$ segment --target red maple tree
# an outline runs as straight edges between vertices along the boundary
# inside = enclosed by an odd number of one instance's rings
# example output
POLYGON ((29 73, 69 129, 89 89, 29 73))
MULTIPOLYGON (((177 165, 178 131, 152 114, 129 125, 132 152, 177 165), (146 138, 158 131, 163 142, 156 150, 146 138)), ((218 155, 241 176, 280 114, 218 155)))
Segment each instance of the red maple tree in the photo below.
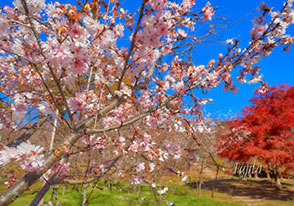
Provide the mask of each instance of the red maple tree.
POLYGON ((264 93, 254 92, 254 98, 249 101, 253 104, 250 106, 246 106, 241 112, 241 116, 236 120, 229 122, 229 132, 221 136, 220 156, 228 158, 235 161, 248 162, 250 159, 255 158, 265 163, 274 176, 277 188, 281 189, 281 184, 279 180, 281 173, 281 168, 283 168, 283 173, 287 173, 294 168, 294 87, 285 84, 278 86, 270 87, 267 92, 264 93))

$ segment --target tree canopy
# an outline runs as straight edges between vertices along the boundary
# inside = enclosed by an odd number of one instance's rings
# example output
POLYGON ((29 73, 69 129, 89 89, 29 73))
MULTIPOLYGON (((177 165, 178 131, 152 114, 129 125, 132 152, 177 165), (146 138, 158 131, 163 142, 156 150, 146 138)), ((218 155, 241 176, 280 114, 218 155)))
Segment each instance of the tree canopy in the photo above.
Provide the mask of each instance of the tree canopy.
POLYGON ((241 112, 241 116, 236 120, 229 122, 229 131, 221 137, 220 155, 228 158, 232 160, 246 162, 253 158, 263 161, 272 171, 276 166, 283 167, 286 174, 288 169, 289 170, 294 168, 294 92, 294 87, 286 84, 282 84, 284 85, 269 87, 268 91, 262 94, 258 92, 254 93, 254 98, 250 100, 252 105, 245 107, 241 112))

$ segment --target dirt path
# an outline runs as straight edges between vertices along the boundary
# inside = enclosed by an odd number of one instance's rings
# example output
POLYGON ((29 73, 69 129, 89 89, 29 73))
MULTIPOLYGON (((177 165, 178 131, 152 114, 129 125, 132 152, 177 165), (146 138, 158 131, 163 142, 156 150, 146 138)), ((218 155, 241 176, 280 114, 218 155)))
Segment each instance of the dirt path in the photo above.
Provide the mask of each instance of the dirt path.
MULTIPOLYGON (((205 189, 212 190, 214 187, 217 192, 228 194, 233 197, 234 200, 239 201, 245 202, 248 206, 252 206, 259 205, 265 200, 277 200, 288 201, 293 200, 293 206, 294 204, 294 184, 288 184, 284 183, 285 188, 282 190, 278 190, 269 182, 265 180, 260 181, 254 180, 248 180, 244 181, 236 179, 221 179, 219 180, 213 180, 204 182, 202 188, 205 189)), ((192 183, 188 183, 189 186, 196 188, 196 182, 192 183)))

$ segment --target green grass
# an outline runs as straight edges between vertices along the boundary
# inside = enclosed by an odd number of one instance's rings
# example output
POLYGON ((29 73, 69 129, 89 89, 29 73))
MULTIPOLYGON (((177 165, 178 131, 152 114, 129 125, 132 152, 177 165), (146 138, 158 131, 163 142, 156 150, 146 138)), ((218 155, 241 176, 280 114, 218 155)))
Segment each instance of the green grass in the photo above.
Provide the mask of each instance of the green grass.
MULTIPOLYGON (((156 194, 156 198, 156 199, 155 199, 154 194, 149 186, 142 186, 140 194, 137 187, 137 192, 134 191, 134 188, 129 188, 127 184, 123 184, 121 188, 114 188, 111 192, 107 187, 103 187, 102 186, 103 190, 97 189, 93 192, 89 199, 89 206, 93 205, 102 206, 132 206, 136 205, 153 206, 158 204, 157 199, 159 203, 160 196, 156 194)), ((219 206, 231 205, 238 206, 243 204, 239 202, 230 203, 217 201, 210 197, 205 196, 198 198, 195 194, 195 190, 192 190, 186 186, 181 185, 169 184, 169 192, 162 196, 169 202, 173 202, 177 205, 185 206, 186 205, 199 205, 208 206, 212 205, 219 206)), ((75 190, 72 190, 72 187, 67 187, 66 193, 64 197, 61 201, 63 205, 67 206, 72 205, 81 205, 82 199, 82 195, 75 190)), ((49 200, 49 196, 51 196, 51 192, 45 197, 45 202, 49 200)), ((61 188, 58 193, 58 196, 61 197, 61 188)), ((88 196, 90 192, 88 188, 88 196)), ((165 205, 163 201, 161 205, 165 205)), ((98 185, 101 187, 102 185, 98 185)))
MULTIPOLYGON (((22 196, 18 198, 11 204, 9 205, 18 206, 25 206, 30 204, 40 188, 41 188, 42 184, 41 182, 37 182, 37 183, 32 186, 31 186, 30 190, 25 192, 22 196)), ((4 185, 5 180, 1 180, 0 183, 0 194, 1 194, 7 190, 7 188, 5 184, 4 185)))
MULTIPOLYGON (((205 206, 240 206, 245 205, 241 202, 228 202, 231 198, 217 193, 216 199, 210 197, 211 192, 203 190, 203 197, 197 197, 196 190, 183 185, 173 183, 165 184, 169 187, 169 191, 164 195, 162 200, 159 195, 154 193, 149 186, 146 185, 141 187, 141 192, 139 192, 139 187, 135 188, 126 183, 122 183, 120 187, 114 187, 111 192, 101 181, 97 186, 101 189, 94 189, 92 193, 90 188, 87 189, 88 203, 89 206, 133 206, 140 205, 147 206, 166 205, 165 202, 174 202, 176 206, 196 205, 205 206)), ((63 198, 62 195, 62 187, 60 184, 57 190, 58 198, 62 205, 63 206, 68 206, 81 205, 82 201, 82 194, 77 191, 77 189, 81 191, 81 187, 75 188, 71 186, 67 186, 63 198)), ((30 190, 25 193, 11 204, 13 206, 24 206, 29 205, 35 196, 42 183, 38 182, 36 185, 32 186, 30 190)), ((52 189, 46 195, 44 199, 45 204, 52 198, 52 189)), ((0 192, 1 194, 6 190, 5 185, 1 181, 0 192)), ((55 204, 55 200, 53 197, 53 204, 55 204)))
MULTIPOLYGON (((184 185, 178 182, 167 182, 163 185, 169 187, 168 192, 161 197, 157 194, 153 192, 149 185, 141 186, 141 192, 139 192, 140 188, 128 184, 128 182, 121 182, 120 187, 115 187, 111 190, 105 186, 103 181, 99 181, 96 185, 97 189, 91 189, 90 186, 87 190, 88 206, 148 206, 167 205, 166 202, 171 202, 175 203, 175 206, 245 206, 247 202, 242 202, 243 200, 237 200, 233 197, 223 193, 215 192, 214 194, 214 198, 211 197, 211 191, 207 190, 202 190, 201 197, 197 197, 197 190, 184 185)), ((58 200, 60 201, 62 206, 70 206, 81 205, 82 201, 81 187, 66 186, 65 191, 63 196, 63 186, 59 184, 57 191, 58 200)), ((20 197, 11 204, 13 206, 25 206, 30 204, 43 184, 39 181, 20 197)), ((291 206, 293 205, 293 201, 265 200, 253 205, 271 206, 280 205, 291 206)), ((44 202, 46 203, 52 199, 53 201, 53 205, 55 205, 55 200, 52 196, 52 189, 45 195, 44 202)), ((4 185, 4 181, 0 181, 0 193, 2 193, 6 190, 6 186, 4 185)))

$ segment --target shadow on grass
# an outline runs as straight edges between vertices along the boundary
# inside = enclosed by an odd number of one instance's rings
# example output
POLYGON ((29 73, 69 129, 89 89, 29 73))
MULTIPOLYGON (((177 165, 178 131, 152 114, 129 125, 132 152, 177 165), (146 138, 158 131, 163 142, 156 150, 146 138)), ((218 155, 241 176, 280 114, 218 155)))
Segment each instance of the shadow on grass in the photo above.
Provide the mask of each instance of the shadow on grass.
MULTIPOLYGON (((294 191, 283 187, 283 190, 277 190, 271 182, 265 180, 261 181, 253 180, 248 180, 244 181, 236 179, 221 179, 217 180, 212 180, 203 182, 202 189, 212 190, 215 186, 215 190, 222 193, 225 193, 232 196, 240 196, 249 197, 255 199, 281 200, 285 201, 290 200, 294 200, 294 191)), ((197 188, 198 182, 192 182, 186 184, 192 188, 197 188)), ((291 184, 283 183, 283 185, 291 186, 291 184)))

